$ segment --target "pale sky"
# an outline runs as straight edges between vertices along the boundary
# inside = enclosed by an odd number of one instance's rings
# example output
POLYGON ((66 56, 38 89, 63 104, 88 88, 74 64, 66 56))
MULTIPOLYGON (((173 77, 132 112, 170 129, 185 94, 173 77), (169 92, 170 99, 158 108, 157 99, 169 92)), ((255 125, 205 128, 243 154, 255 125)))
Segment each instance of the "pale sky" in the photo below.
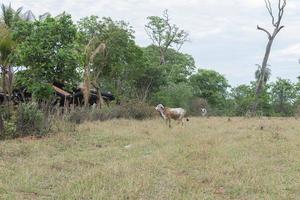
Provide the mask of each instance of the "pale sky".
MULTIPOLYGON (((181 28, 185 30, 189 33, 190 42, 186 43, 180 51, 190 54, 194 57, 198 68, 207 68, 216 70, 226 77, 231 85, 235 86, 243 83, 247 84, 254 79, 254 73, 257 67, 254 65, 261 63, 267 40, 266 34, 255 29, 259 25, 270 29, 271 20, 265 8, 264 0, 34 0, 1 0, 5 4, 12 3, 13 8, 22 7, 26 10, 30 9, 37 15, 49 12, 53 15, 57 15, 64 11, 72 15, 74 22, 88 15, 96 15, 100 17, 111 17, 116 20, 123 20, 129 22, 134 27, 137 44, 144 46, 151 44, 144 30, 144 26, 147 22, 146 17, 155 15, 161 16, 164 9, 168 9, 171 20, 181 28)), ((277 36, 269 62, 272 70, 272 81, 278 77, 290 79, 296 82, 296 77, 300 75, 300 65, 298 61, 300 57, 300 0, 287 0, 288 3, 283 21, 284 28, 281 33, 277 36)), ((278 0, 270 0, 273 2, 274 10, 276 10, 278 0)))

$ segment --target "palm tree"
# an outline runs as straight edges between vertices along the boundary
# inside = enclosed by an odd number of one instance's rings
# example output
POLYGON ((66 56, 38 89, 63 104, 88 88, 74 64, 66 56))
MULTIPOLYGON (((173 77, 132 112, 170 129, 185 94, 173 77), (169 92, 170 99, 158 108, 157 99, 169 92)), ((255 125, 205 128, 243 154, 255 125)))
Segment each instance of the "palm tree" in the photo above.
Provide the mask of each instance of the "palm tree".
MULTIPOLYGON (((263 84, 265 85, 269 79, 271 75, 271 69, 267 67, 266 68, 263 74, 261 65, 257 64, 255 65, 259 67, 258 68, 255 73, 255 78, 258 83, 262 78, 263 80, 263 84)), ((269 66, 271 65, 266 65, 269 66)))
POLYGON ((23 13, 25 14, 22 14, 22 19, 26 21, 35 21, 36 19, 36 18, 32 11, 30 10, 27 11, 23 13))
POLYGON ((1 5, 0 28, 0 66, 2 77, 2 89, 4 93, 8 94, 10 100, 12 91, 13 79, 13 63, 11 62, 11 58, 15 47, 15 43, 11 36, 11 29, 15 22, 22 20, 26 21, 30 21, 32 22, 37 20, 42 21, 46 19, 47 17, 52 16, 48 13, 41 15, 37 18, 33 13, 33 12, 29 10, 23 13, 21 7, 16 10, 13 9, 10 4, 7 6, 3 4, 1 5))
POLYGON ((19 8, 15 11, 11 6, 11 4, 8 5, 10 6, 5 6, 3 3, 1 6, 2 15, 1 17, 5 25, 9 27, 10 28, 11 28, 14 22, 18 20, 22 19, 21 13, 23 8, 21 7, 19 8))
POLYGON ((19 8, 15 11, 11 6, 11 4, 8 5, 10 6, 5 6, 3 3, 1 7, 2 13, 2 18, 5 24, 9 27, 11 27, 13 23, 14 22, 19 20, 30 21, 42 21, 51 16, 51 14, 47 12, 37 17, 36 16, 31 10, 27 10, 26 12, 22 13, 23 9, 22 7, 19 8))
POLYGON ((12 92, 13 72, 13 67, 11 62, 11 58, 13 50, 15 46, 15 44, 12 38, 11 33, 11 29, 14 23, 15 22, 22 19, 21 15, 22 9, 23 8, 18 8, 16 11, 12 8, 10 3, 7 7, 3 3, 1 6, 1 12, 2 10, 0 21, 0 66, 2 77, 2 88, 3 92, 9 95, 10 98, 12 92))
POLYGON ((10 61, 10 57, 13 50, 14 44, 13 39, 12 41, 11 35, 9 31, 6 27, 2 25, 0 29, 0 35, 1 39, 0 40, 0 66, 2 74, 2 89, 4 93, 8 93, 10 96, 12 76, 10 72, 12 71, 12 69, 10 61))

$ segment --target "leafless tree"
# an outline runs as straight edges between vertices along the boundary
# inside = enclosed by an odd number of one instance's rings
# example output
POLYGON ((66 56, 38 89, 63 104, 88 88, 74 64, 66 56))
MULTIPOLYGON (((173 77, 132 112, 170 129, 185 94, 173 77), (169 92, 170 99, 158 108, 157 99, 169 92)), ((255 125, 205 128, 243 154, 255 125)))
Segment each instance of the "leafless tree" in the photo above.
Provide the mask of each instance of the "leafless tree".
MULTIPOLYGON (((83 89, 84 103, 85 107, 88 106, 89 99, 90 95, 91 83, 92 82, 91 77, 91 66, 92 66, 95 59, 96 55, 100 53, 104 53, 106 47, 104 43, 100 43, 95 46, 96 42, 97 43, 93 37, 86 46, 85 48, 85 52, 86 58, 84 66, 84 80, 83 89)), ((101 107, 102 106, 104 101, 101 95, 101 93, 100 88, 97 88, 97 93, 99 100, 99 107, 101 107)), ((95 78, 99 78, 98 76, 95 78)))
POLYGON ((3 119, 1 113, 0 115, 0 138, 4 133, 4 124, 3 119))
POLYGON ((285 8, 287 4, 287 0, 278 0, 278 11, 277 15, 274 13, 272 5, 270 1, 271 0, 264 0, 265 2, 266 8, 271 18, 272 22, 273 29, 274 30, 270 31, 265 28, 261 27, 258 24, 257 29, 266 33, 268 38, 268 41, 265 52, 261 67, 261 73, 260 77, 257 81, 256 92, 256 100, 253 107, 253 112, 256 113, 257 103, 258 105, 258 99, 264 88, 265 84, 265 78, 267 71, 268 61, 270 56, 271 50, 274 40, 278 34, 284 27, 282 24, 282 19, 284 14, 285 8))

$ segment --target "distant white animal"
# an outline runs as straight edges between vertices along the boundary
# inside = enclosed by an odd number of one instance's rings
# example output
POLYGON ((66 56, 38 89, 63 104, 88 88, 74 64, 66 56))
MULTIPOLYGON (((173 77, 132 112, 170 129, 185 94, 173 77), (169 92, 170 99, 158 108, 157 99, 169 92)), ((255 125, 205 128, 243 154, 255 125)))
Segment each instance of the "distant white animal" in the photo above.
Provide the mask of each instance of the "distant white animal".
POLYGON ((201 114, 203 117, 207 115, 207 110, 204 108, 201 109, 201 114))
MULTIPOLYGON (((161 104, 158 104, 155 109, 159 112, 160 112, 161 117, 166 121, 167 125, 171 128, 171 119, 175 120, 182 124, 183 126, 183 118, 185 117, 186 111, 185 109, 181 108, 171 108, 165 107, 161 104)), ((188 117, 186 120, 189 121, 188 117)))

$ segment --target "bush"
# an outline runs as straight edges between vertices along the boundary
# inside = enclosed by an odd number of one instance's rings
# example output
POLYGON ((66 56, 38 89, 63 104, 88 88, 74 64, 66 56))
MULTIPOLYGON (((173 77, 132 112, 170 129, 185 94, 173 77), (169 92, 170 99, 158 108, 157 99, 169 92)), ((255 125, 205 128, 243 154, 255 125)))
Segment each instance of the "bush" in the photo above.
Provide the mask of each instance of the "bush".
POLYGON ((6 139, 13 138, 17 137, 16 126, 14 122, 10 121, 4 121, 4 131, 2 135, 1 133, 1 139, 6 139))
POLYGON ((2 138, 5 133, 4 121, 1 114, 0 115, 0 138, 2 138))
POLYGON ((300 105, 296 105, 295 107, 294 114, 295 117, 300 117, 300 105))
POLYGON ((103 121, 113 119, 121 119, 119 118, 128 119, 135 119, 140 120, 149 119, 154 117, 158 115, 157 114, 154 108, 145 103, 137 101, 128 101, 128 102, 112 107, 108 107, 100 109, 94 108, 80 108, 76 109, 70 113, 70 115, 68 118, 71 122, 79 124, 79 123, 83 123, 85 121, 103 121))
POLYGON ((36 135, 40 136, 48 132, 48 131, 45 126, 45 119, 43 114, 38 108, 37 104, 33 103, 30 103, 26 104, 20 104, 18 108, 17 122, 16 129, 18 136, 36 135))
POLYGON ((116 108, 104 107, 106 108, 98 109, 97 108, 92 110, 91 115, 91 120, 94 121, 103 121, 115 118, 117 117, 112 115, 113 111, 116 108))
POLYGON ((16 137, 16 131, 15 118, 14 114, 9 107, 5 106, 6 107, 2 106, 4 107, 0 107, 0 139, 12 138, 16 137))
POLYGON ((0 112, 2 116, 3 120, 10 120, 12 116, 12 112, 10 110, 7 106, 0 106, 0 112))
POLYGON ((201 109, 204 108, 208 109, 208 104, 206 100, 202 98, 195 98, 190 102, 189 109, 189 113, 194 116, 201 116, 202 114, 202 113, 201 109))
POLYGON ((68 117, 68 121, 72 122, 73 123, 79 124, 85 122, 83 121, 88 121, 90 116, 90 109, 82 107, 78 107, 71 111, 68 117))
POLYGON ((192 87, 185 83, 181 83, 175 84, 174 83, 164 86, 162 86, 159 91, 152 95, 151 102, 156 105, 158 104, 162 104, 167 106, 168 107, 181 107, 186 108, 188 107, 188 103, 193 96, 192 91, 192 87))
POLYGON ((112 111, 112 116, 115 116, 115 118, 119 118, 134 119, 140 120, 149 119, 155 117, 157 114, 154 108, 145 103, 138 101, 129 101, 122 105, 114 108, 112 111))

